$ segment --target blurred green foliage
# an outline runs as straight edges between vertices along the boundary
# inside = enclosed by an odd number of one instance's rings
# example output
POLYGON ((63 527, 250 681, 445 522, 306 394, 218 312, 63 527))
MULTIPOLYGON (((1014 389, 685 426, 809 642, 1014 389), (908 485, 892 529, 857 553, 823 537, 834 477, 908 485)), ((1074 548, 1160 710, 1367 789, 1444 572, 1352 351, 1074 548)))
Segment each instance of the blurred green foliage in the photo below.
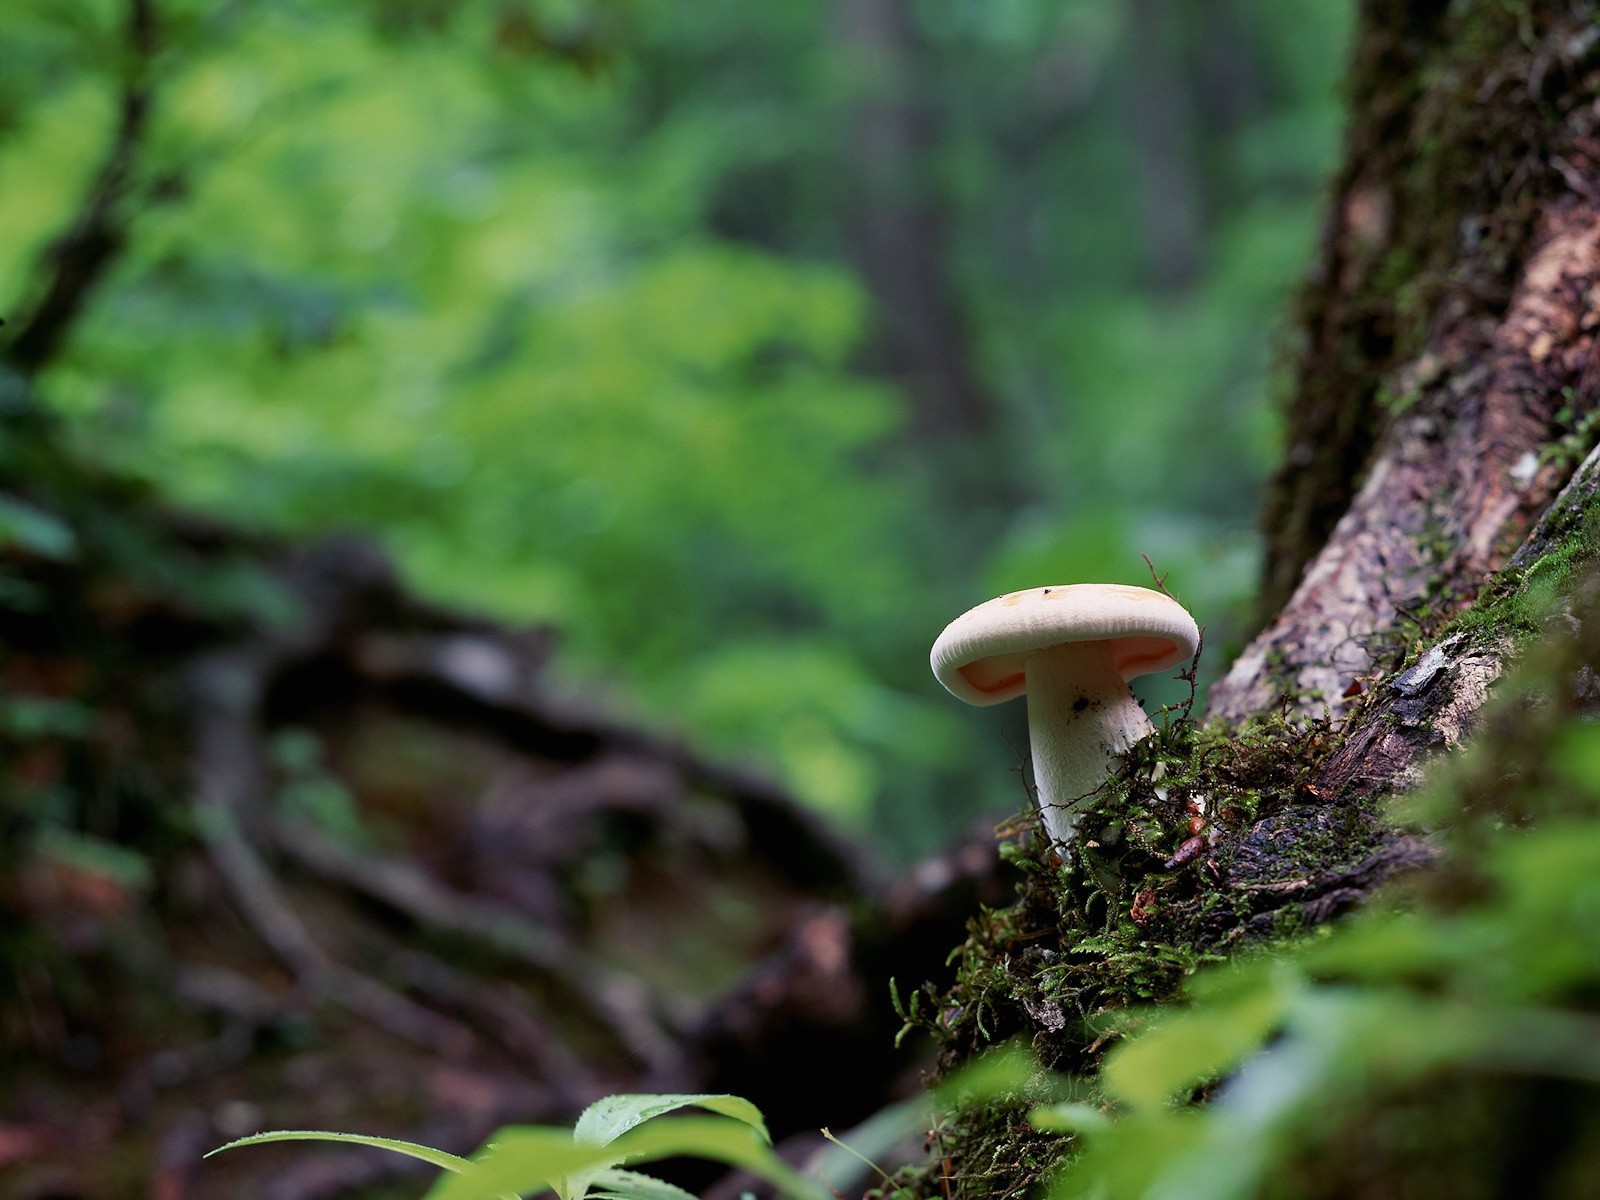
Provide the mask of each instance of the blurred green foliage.
MULTIPOLYGON (((1144 581, 1147 552, 1220 642, 1253 583, 1255 498, 1275 445, 1267 382, 1281 303, 1310 253, 1320 182, 1337 149, 1338 89, 1350 6, 1184 0, 1152 27, 1132 0, 879 0, 910 23, 908 100, 921 107, 916 196, 939 213, 939 259, 996 432, 981 448, 934 444, 915 433, 916 391, 875 353, 884 325, 849 233, 863 95, 886 86, 839 0, 765 5, 659 0, 159 0, 155 108, 124 256, 41 386, 86 451, 156 482, 176 500, 256 528, 300 534, 345 525, 378 532, 422 591, 515 620, 555 622, 565 633, 568 686, 776 767, 799 793, 846 821, 875 827, 899 857, 925 850, 973 813, 1016 806, 1020 715, 959 712, 926 673, 925 651, 944 621, 999 590, 1055 581, 1144 581), (974 454, 1005 495, 993 510, 955 500, 940 473, 974 454)), ((26 311, 50 240, 71 223, 116 125, 126 11, 117 0, 11 0, 0 22, 0 313, 26 311)), ((0 537, 59 548, 60 532, 20 502, 4 501, 0 537)))

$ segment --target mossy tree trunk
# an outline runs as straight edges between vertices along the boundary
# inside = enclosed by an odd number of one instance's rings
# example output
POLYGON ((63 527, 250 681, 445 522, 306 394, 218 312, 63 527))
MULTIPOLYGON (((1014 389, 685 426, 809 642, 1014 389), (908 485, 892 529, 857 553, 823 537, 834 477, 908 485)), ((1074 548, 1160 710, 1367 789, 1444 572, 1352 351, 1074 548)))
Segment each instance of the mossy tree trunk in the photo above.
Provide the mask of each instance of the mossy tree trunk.
MULTIPOLYGON (((1474 591, 1548 501, 1571 455, 1503 476, 1529 452, 1548 459, 1584 426, 1590 327, 1586 283, 1594 271, 1596 29, 1590 4, 1365 0, 1349 81, 1350 121, 1343 165, 1335 181, 1316 272, 1298 301, 1286 451, 1264 514, 1268 553, 1262 597, 1264 615, 1290 602, 1266 648, 1295 642, 1291 663, 1330 661, 1327 639, 1344 623, 1356 637, 1427 600, 1430 584, 1458 600, 1474 591), (1355 598, 1329 627, 1294 635, 1337 562, 1352 566, 1332 587, 1355 598), (1360 546, 1356 523, 1390 517, 1398 528, 1388 542, 1360 546), (1404 489, 1388 478, 1401 463, 1413 468, 1404 489), (1471 487, 1468 510, 1454 502, 1453 487, 1471 487), (1399 561, 1379 560, 1408 537, 1399 561), (1332 538, 1341 548, 1318 556, 1332 538)), ((1238 718, 1264 700, 1251 686, 1262 670, 1251 660, 1218 695, 1223 712, 1238 718)))
POLYGON ((1434 647, 1438 634, 1476 603, 1482 610, 1509 563, 1526 570, 1559 539, 1550 528, 1528 541, 1565 486, 1571 507, 1587 504, 1586 474, 1574 471, 1595 440, 1600 391, 1595 345, 1600 319, 1600 30, 1590 3, 1369 3, 1363 4, 1350 86, 1352 108, 1344 167, 1337 178, 1316 273, 1299 301, 1287 449, 1267 509, 1263 601, 1277 610, 1210 693, 1210 715, 1235 725, 1288 707, 1332 722, 1350 778, 1329 781, 1368 795, 1403 783, 1423 750, 1459 741, 1512 639, 1485 613, 1471 621, 1473 633, 1434 647), (1401 667, 1426 653, 1430 686, 1442 689, 1427 712, 1410 707, 1419 731, 1403 753, 1395 745, 1393 697, 1421 685, 1401 667))
MULTIPOLYGON (((1285 457, 1267 503, 1260 631, 1210 692, 1206 723, 1163 735, 1108 788, 1103 819, 1065 864, 1035 860, 1018 905, 974 922, 954 991, 932 994, 912 1013, 943 1039, 949 1064, 1020 1033, 1048 1063, 1073 1072, 1092 1070, 1105 1040, 1086 1019, 1115 1007, 1167 997, 1202 958, 1327 920, 1359 904, 1399 871, 1426 868, 1435 847, 1386 823, 1378 802, 1415 784, 1428 759, 1459 746, 1508 661, 1548 619, 1529 594, 1592 552, 1600 453, 1592 454, 1600 419, 1600 30, 1594 4, 1564 0, 1364 0, 1351 67, 1346 157, 1332 187, 1319 259, 1293 314, 1285 457), (1187 818, 1203 807, 1211 827, 1196 838, 1187 818)), ((959 1121, 945 1131, 926 1194, 990 1198, 1028 1194, 1054 1159, 1022 1121, 959 1121)))

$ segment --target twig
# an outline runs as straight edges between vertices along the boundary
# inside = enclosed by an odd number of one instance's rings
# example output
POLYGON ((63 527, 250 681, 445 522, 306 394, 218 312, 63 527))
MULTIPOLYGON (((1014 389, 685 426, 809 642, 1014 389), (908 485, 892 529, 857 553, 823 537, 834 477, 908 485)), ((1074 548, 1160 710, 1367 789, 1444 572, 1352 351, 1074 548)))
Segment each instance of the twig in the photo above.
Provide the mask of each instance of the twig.
POLYGON ((50 267, 50 279, 4 356, 19 374, 31 378, 54 357, 95 289, 126 244, 125 202, 134 186, 138 156, 147 131, 153 99, 153 62, 158 48, 157 21, 153 0, 129 0, 126 34, 127 60, 118 123, 106 156, 88 191, 85 206, 75 221, 45 252, 41 265, 50 267))
POLYGON ((1165 582, 1171 572, 1162 575, 1158 573, 1150 557, 1146 552, 1140 555, 1144 560, 1150 573, 1156 589, 1169 598, 1176 599, 1168 590, 1165 582))
POLYGON ((832 1133, 828 1127, 824 1126, 820 1131, 823 1137, 829 1142, 839 1147, 874 1172, 886 1183, 893 1183, 890 1174, 869 1158, 832 1133))

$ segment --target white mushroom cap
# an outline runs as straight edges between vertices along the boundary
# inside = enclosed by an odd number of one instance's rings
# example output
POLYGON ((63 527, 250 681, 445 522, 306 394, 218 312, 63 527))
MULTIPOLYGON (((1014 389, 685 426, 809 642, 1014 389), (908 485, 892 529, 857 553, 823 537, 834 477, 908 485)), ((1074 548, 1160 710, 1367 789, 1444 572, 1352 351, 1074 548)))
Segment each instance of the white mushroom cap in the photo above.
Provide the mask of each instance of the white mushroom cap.
POLYGON ((930 658, 934 674, 948 691, 967 703, 987 707, 1022 695, 1027 689, 1026 659, 1048 647, 1084 642, 1109 642, 1116 666, 1123 679, 1167 669, 1193 658, 1199 644, 1199 630, 1192 616, 1173 599, 1153 589, 1119 585, 1081 584, 1035 588, 1004 595, 976 606, 949 624, 934 644, 930 658))

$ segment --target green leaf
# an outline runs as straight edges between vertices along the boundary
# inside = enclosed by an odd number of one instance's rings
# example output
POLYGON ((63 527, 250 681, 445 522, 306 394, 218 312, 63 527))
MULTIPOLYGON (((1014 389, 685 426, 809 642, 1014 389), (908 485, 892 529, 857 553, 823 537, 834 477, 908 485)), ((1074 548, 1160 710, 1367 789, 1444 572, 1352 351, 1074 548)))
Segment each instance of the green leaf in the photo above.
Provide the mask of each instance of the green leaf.
POLYGON ((428 1194, 428 1200, 483 1200, 496 1194, 529 1192, 579 1177, 594 1168, 684 1155, 709 1159, 747 1170, 777 1185, 784 1194, 804 1200, 826 1200, 827 1194, 779 1159, 759 1131, 739 1118, 715 1117, 689 1117, 636 1127, 604 1147, 575 1142, 566 1131, 534 1127, 510 1127, 495 1134, 488 1149, 462 1174, 441 1179, 428 1194))
MULTIPOLYGON (((746 1123, 770 1144, 770 1137, 759 1109, 748 1100, 728 1094, 633 1094, 623 1093, 605 1097, 588 1107, 579 1117, 573 1131, 574 1141, 595 1145, 608 1145, 624 1134, 648 1121, 686 1107, 699 1107, 746 1123)), ((576 1198, 585 1196, 597 1182, 595 1172, 584 1172, 570 1176, 555 1185, 560 1196, 576 1198)))
POLYGON ((241 1138, 210 1151, 205 1158, 240 1147, 294 1141, 322 1141, 384 1149, 399 1153, 451 1171, 460 1171, 472 1165, 470 1161, 455 1155, 426 1146, 405 1141, 371 1136, 323 1131, 286 1130, 261 1133, 241 1138))
MULTIPOLYGON (((1148 1200, 1170 1200, 1170 1195, 1158 1191, 1159 1181, 1169 1173, 1172 1164, 1185 1160, 1208 1131, 1207 1114, 1191 1108, 1137 1112, 1112 1122, 1100 1130, 1084 1130, 1084 1150, 1068 1161, 1048 1192, 1048 1200, 1148 1200)), ((1197 1200, 1201 1194, 1210 1195, 1210 1180, 1196 1179, 1190 1192, 1177 1194, 1185 1200, 1197 1200)))
POLYGON ((584 1171, 614 1166, 623 1159, 616 1149, 576 1143, 568 1129, 533 1126, 514 1126, 501 1129, 491 1137, 485 1147, 453 1175, 440 1177, 426 1194, 427 1200, 482 1200, 501 1195, 518 1195, 547 1188, 557 1188, 563 1196, 571 1195, 563 1181, 579 1178, 584 1171))
POLYGON ((58 517, 9 496, 0 495, 0 547, 15 546, 43 557, 60 561, 69 559, 77 552, 78 540, 72 529, 58 517))
POLYGON ((1459 945, 1460 929, 1421 913, 1368 910, 1361 922, 1340 928, 1335 935, 1309 951, 1301 961, 1313 976, 1379 982, 1430 977, 1452 966, 1452 961, 1472 952, 1476 947, 1459 945))
POLYGON ((698 1200, 692 1194, 666 1181, 647 1175, 616 1168, 596 1172, 592 1184, 600 1189, 590 1194, 590 1200, 698 1200))
POLYGON ((604 1098, 589 1106, 579 1117, 572 1132, 576 1141, 597 1145, 609 1144, 624 1133, 654 1118, 685 1107, 698 1107, 738 1120, 752 1127, 770 1144, 771 1139, 760 1110, 748 1100, 729 1094, 616 1094, 604 1098))
POLYGON ((1065 1102, 1060 1104, 1036 1107, 1029 1114, 1029 1121, 1035 1128, 1045 1132, 1062 1133, 1074 1133, 1103 1130, 1110 1125, 1111 1119, 1104 1113, 1090 1105, 1077 1102, 1065 1102))
POLYGON ((941 1082, 934 1093, 935 1103, 940 1107, 951 1109, 969 1108, 1021 1092, 1042 1077, 1038 1060, 1029 1052, 1016 1043, 1009 1043, 965 1065, 941 1082))
MULTIPOLYGON (((207 1153, 206 1158, 240 1147, 285 1142, 321 1141, 389 1150, 430 1164, 451 1172, 459 1172, 473 1167, 471 1161, 431 1147, 401 1140, 362 1135, 322 1131, 290 1130, 269 1132, 247 1136, 228 1143, 207 1153)), ((515 1196, 502 1196, 499 1200, 516 1200, 515 1196)))
POLYGON ((1228 1003, 1203 1006, 1159 1017, 1148 1030, 1122 1043, 1108 1056, 1102 1071, 1103 1084, 1110 1095, 1141 1108, 1162 1105, 1177 1093, 1231 1070, 1259 1047, 1283 1018, 1291 996, 1288 987, 1271 982, 1228 1003))
POLYGON ((643 1161, 685 1155, 706 1158, 743 1169, 775 1183, 785 1195, 826 1200, 827 1194, 818 1186, 800 1176, 773 1151, 764 1130, 758 1130, 738 1118, 719 1117, 691 1117, 653 1123, 633 1130, 612 1144, 611 1148, 623 1154, 628 1161, 643 1161))

